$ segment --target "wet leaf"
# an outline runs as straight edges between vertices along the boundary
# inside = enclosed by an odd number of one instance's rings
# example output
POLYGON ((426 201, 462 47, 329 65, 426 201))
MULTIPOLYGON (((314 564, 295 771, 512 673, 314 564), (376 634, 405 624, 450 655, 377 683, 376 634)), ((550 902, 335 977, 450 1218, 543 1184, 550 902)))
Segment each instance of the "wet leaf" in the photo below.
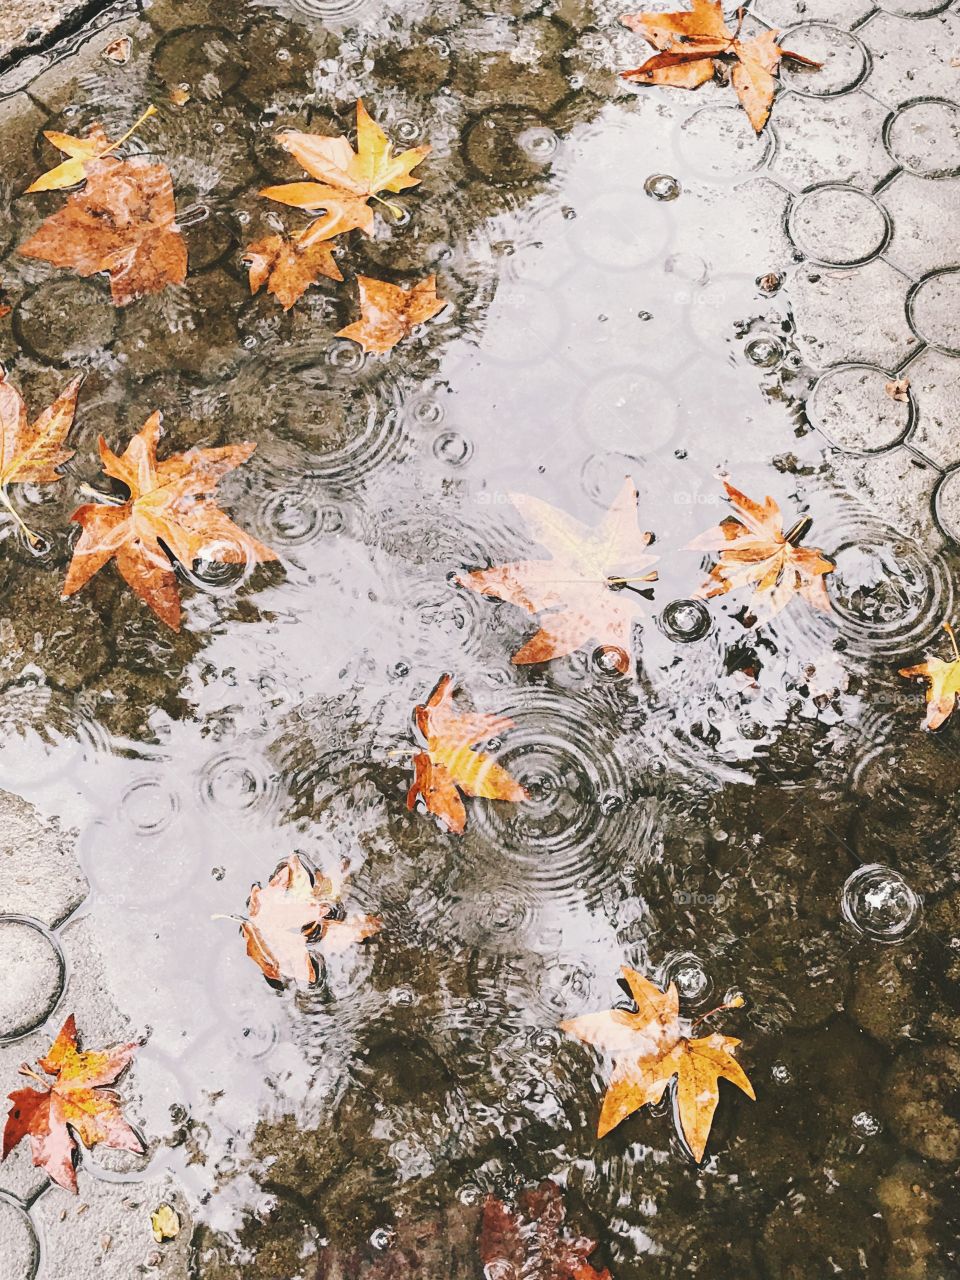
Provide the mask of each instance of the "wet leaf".
POLYGON ((30 1137, 34 1165, 43 1169, 53 1181, 76 1195, 78 1185, 72 1159, 76 1149, 75 1134, 87 1148, 100 1145, 141 1154, 145 1148, 122 1114, 119 1097, 109 1086, 114 1083, 129 1064, 139 1045, 134 1042, 102 1050, 78 1051, 75 1018, 68 1017, 46 1057, 39 1061, 39 1069, 54 1080, 45 1080, 24 1064, 19 1071, 41 1087, 18 1090, 8 1096, 12 1105, 4 1129, 2 1159, 6 1157, 24 1137, 30 1137))
POLYGON ((902 378, 888 381, 886 381, 884 389, 886 394, 894 400, 903 403, 909 403, 909 392, 910 382, 909 378, 902 378))
POLYGON ((388 351, 417 326, 439 313, 448 304, 437 296, 435 274, 407 289, 365 276, 357 277, 362 318, 337 332, 336 336, 350 339, 360 344, 366 352, 382 353, 388 351))
MULTIPOLYGON (((44 136, 58 149, 65 153, 69 158, 44 174, 27 189, 26 194, 72 187, 83 181, 88 168, 92 163, 109 155, 127 140, 144 121, 156 113, 156 108, 151 105, 129 131, 115 142, 111 142, 99 123, 92 125, 85 138, 79 138, 57 131, 45 131, 44 136)), ((123 42, 116 41, 104 51, 104 56, 110 56, 110 50, 123 42)))
POLYGON ((373 231, 374 213, 368 202, 382 192, 398 193, 419 184, 420 179, 411 177, 413 171, 433 149, 424 144, 395 155, 392 145, 384 132, 368 114, 361 99, 357 102, 357 152, 343 136, 333 138, 294 131, 284 131, 277 140, 316 181, 287 184, 265 188, 259 194, 284 204, 312 211, 326 211, 325 223, 331 235, 357 228, 369 235, 373 231))
POLYGON ((248 265, 251 293, 257 293, 263 286, 280 301, 285 311, 290 309, 299 299, 308 287, 324 277, 340 282, 344 278, 336 263, 328 241, 337 233, 327 233, 320 236, 307 237, 303 235, 290 239, 278 234, 274 234, 252 244, 245 250, 244 259, 248 265))
POLYGON ((524 515, 538 543, 550 550, 550 560, 526 560, 461 575, 459 582, 473 590, 507 601, 533 614, 543 614, 540 630, 512 657, 515 664, 542 662, 569 654, 591 641, 617 650, 623 655, 622 670, 632 649, 632 632, 640 599, 633 585, 655 581, 658 574, 644 570, 658 559, 646 551, 654 535, 637 528, 637 489, 629 476, 600 525, 593 529, 538 498, 510 494, 511 503, 524 515))
POLYGON ((770 621, 797 593, 820 610, 830 609, 823 576, 835 570, 835 565, 818 549, 798 545, 810 522, 804 519, 784 535, 781 509, 769 495, 762 505, 753 501, 725 481, 724 486, 735 513, 688 544, 689 549, 719 551, 719 561, 710 571, 708 583, 695 594, 708 598, 751 585, 754 589, 747 607, 750 616, 759 622, 770 621))
POLYGON ((120 65, 124 65, 129 61, 132 50, 132 39, 128 36, 122 36, 110 42, 103 51, 102 58, 120 65))
POLYGON ((71 195, 62 209, 47 218, 19 250, 22 255, 48 261, 58 267, 74 269, 83 277, 102 272, 109 274, 113 302, 122 307, 144 295, 159 292, 168 286, 184 283, 187 270, 187 251, 177 223, 172 178, 166 166, 139 159, 120 161, 108 157, 85 163, 86 184, 81 191, 71 195))
POLYGON ((900 669, 898 674, 907 678, 920 678, 929 682, 926 694, 927 705, 925 723, 926 729, 935 730, 941 727, 954 711, 957 697, 960 693, 960 655, 952 626, 945 622, 944 627, 950 638, 955 658, 948 661, 935 657, 928 658, 924 663, 900 669))
MULTIPOLYGON (((634 1012, 615 1009, 562 1022, 560 1029, 614 1056, 614 1069, 601 1110, 597 1135, 601 1138, 643 1106, 659 1102, 668 1084, 676 1077, 676 1101, 680 1130, 686 1143, 698 1163, 703 1157, 719 1098, 719 1079, 727 1079, 755 1100, 754 1088, 731 1053, 741 1041, 715 1033, 696 1040, 685 1033, 679 1014, 678 991, 672 982, 665 992, 631 968, 623 967, 622 974, 637 1008, 634 1012)), ((741 1006, 740 998, 721 1008, 741 1006)))
POLYGON ((425 742, 425 749, 417 752, 413 760, 415 776, 407 796, 407 808, 413 809, 419 797, 428 809, 451 832, 462 835, 466 825, 466 810, 458 789, 469 796, 518 802, 528 798, 528 791, 487 755, 471 748, 513 727, 513 721, 505 716, 482 713, 457 713, 453 706, 453 678, 445 673, 424 705, 417 706, 414 713, 417 730, 425 742))
POLYGON ((38 542, 37 536, 27 528, 11 504, 7 492, 8 486, 16 483, 49 484, 57 483, 61 478, 57 468, 70 459, 75 451, 64 448, 65 439, 73 423, 82 376, 75 378, 61 393, 54 403, 42 412, 33 424, 29 426, 26 406, 19 392, 6 378, 4 370, 0 365, 0 502, 4 504, 33 546, 38 542))
POLYGON ((620 20, 658 50, 638 68, 621 73, 624 78, 636 83, 657 84, 694 89, 712 79, 722 64, 716 60, 732 61, 731 82, 755 130, 760 133, 769 118, 780 62, 785 57, 813 67, 821 65, 801 55, 783 49, 777 42, 778 32, 770 29, 755 37, 740 39, 740 21, 734 31, 726 24, 720 0, 694 0, 691 10, 665 14, 650 12, 624 15, 620 20))
POLYGON ((519 1195, 516 1208, 512 1208, 492 1195, 488 1196, 484 1204, 480 1235, 480 1260, 488 1277, 522 1276, 526 1280, 610 1280, 610 1272, 605 1268, 598 1270, 587 1261, 598 1245, 592 1238, 574 1235, 565 1224, 566 1210, 560 1186, 547 1179, 534 1189, 525 1189, 519 1195))
POLYGON ((211 449, 193 449, 158 462, 156 453, 161 431, 161 415, 155 412, 118 458, 100 436, 99 449, 105 473, 127 486, 131 496, 120 505, 94 503, 81 506, 71 517, 84 528, 67 573, 63 594, 68 597, 79 590, 114 556, 120 574, 136 593, 171 629, 180 630, 180 601, 172 558, 188 569, 199 559, 235 564, 277 560, 275 553, 234 524, 210 496, 223 476, 249 458, 256 447, 252 442, 211 449))
POLYGON ((159 1243, 173 1239, 178 1235, 181 1229, 181 1219, 175 1209, 168 1204, 163 1203, 151 1215, 151 1226, 154 1239, 159 1243))
POLYGON ((337 954, 352 944, 374 936, 382 927, 381 921, 374 916, 360 915, 338 918, 337 913, 345 882, 342 876, 337 881, 321 874, 312 874, 297 854, 291 854, 264 888, 256 883, 251 889, 248 904, 248 916, 242 923, 242 932, 247 944, 247 953, 270 981, 280 982, 287 978, 303 984, 316 982, 319 970, 309 948, 314 945, 325 955, 337 954))

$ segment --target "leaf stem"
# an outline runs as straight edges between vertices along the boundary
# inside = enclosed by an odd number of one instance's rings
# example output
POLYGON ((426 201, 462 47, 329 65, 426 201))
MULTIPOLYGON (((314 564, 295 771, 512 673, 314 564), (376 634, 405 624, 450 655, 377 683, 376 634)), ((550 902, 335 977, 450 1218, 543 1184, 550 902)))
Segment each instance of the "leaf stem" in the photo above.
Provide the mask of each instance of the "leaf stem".
POLYGON ((157 113, 157 108, 151 104, 140 117, 128 130, 123 136, 111 144, 98 158, 102 158, 114 151, 120 146, 148 119, 157 113))
POLYGON ((718 1006, 697 1018, 691 1025, 691 1028, 698 1026, 700 1023, 720 1012, 729 1009, 734 1009, 742 1007, 745 1003, 744 999, 741 995, 737 995, 730 1001, 722 1004, 718 1006))
POLYGON ((40 537, 31 530, 25 523, 14 507, 11 502, 5 486, 0 486, 0 502, 7 510, 21 530, 24 535, 27 539, 31 547, 35 547, 40 541, 40 537))
POLYGON ((20 1074, 35 1081, 45 1088, 51 1088, 51 1084, 49 1080, 45 1079, 32 1070, 27 1063, 22 1063, 19 1069, 20 1074))
POLYGON ((948 622, 943 622, 943 628, 948 634, 950 638, 956 660, 960 662, 960 651, 958 648, 956 637, 952 625, 948 622))
POLYGON ((403 216, 404 212, 403 208, 383 198, 377 194, 371 193, 370 198, 382 204, 391 211, 394 216, 399 218, 403 216))

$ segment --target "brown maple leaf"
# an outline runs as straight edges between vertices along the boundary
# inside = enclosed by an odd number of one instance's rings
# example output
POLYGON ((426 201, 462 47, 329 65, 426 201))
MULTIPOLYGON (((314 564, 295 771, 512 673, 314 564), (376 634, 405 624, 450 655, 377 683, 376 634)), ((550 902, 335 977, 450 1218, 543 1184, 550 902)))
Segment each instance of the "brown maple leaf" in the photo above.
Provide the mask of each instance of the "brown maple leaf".
POLYGON ((75 1018, 69 1016, 47 1055, 39 1061, 40 1069, 54 1080, 46 1080, 24 1064, 19 1072, 36 1082, 41 1088, 24 1088, 8 1095, 12 1105, 4 1129, 2 1158, 6 1158, 24 1137, 30 1136, 34 1165, 41 1168, 60 1186, 77 1194, 77 1181, 73 1161, 76 1144, 71 1129, 87 1148, 100 1145, 141 1154, 145 1148, 122 1114, 118 1094, 109 1088, 125 1070, 139 1046, 136 1042, 97 1051, 78 1051, 75 1018))
POLYGON ((688 549, 719 551, 719 560, 710 571, 708 583, 695 594, 708 598, 747 586, 755 588, 747 606, 748 614, 761 623, 768 621, 781 611, 797 593, 817 608, 827 611, 830 607, 823 576, 835 570, 835 564, 818 549, 799 546, 801 539, 809 529, 811 521, 805 517, 784 534, 781 509, 769 495, 761 506, 728 483, 723 483, 735 513, 688 544, 688 549))
POLYGON ((552 559, 527 560, 461 575, 459 582, 470 589, 507 601, 533 614, 542 614, 540 630, 512 657, 515 664, 543 662, 572 653, 591 640, 616 652, 620 669, 625 671, 633 648, 632 635, 638 604, 637 592, 628 589, 632 584, 654 582, 658 574, 643 571, 658 559, 646 551, 654 535, 637 528, 637 490, 629 476, 598 528, 592 529, 544 501, 523 495, 509 495, 514 506, 525 516, 538 542, 550 550, 552 559))
POLYGON ((316 283, 321 276, 337 281, 344 278, 333 256, 329 241, 337 233, 328 231, 319 236, 312 227, 292 240, 275 233, 250 245, 243 255, 248 266, 251 293, 257 293, 265 283, 268 291, 280 301, 285 311, 291 309, 310 285, 316 283))
POLYGON ((892 380, 886 382, 884 386, 885 393, 895 401, 903 403, 909 403, 910 378, 900 378, 892 380))
POLYGON ((381 353, 389 351, 418 325, 424 323, 442 310, 448 304, 437 296, 435 274, 405 289, 377 279, 361 276, 357 277, 362 318, 337 332, 336 336, 355 340, 368 352, 381 353))
POLYGON ((760 133, 769 117, 780 63, 784 57, 814 67, 821 65, 799 54, 783 49, 777 42, 778 32, 770 29, 755 37, 741 40, 742 10, 735 31, 726 25, 720 0, 693 0, 692 10, 666 14, 645 12, 623 15, 620 21, 639 34, 658 51, 637 68, 621 73, 624 78, 636 83, 657 84, 693 89, 711 80, 721 64, 718 60, 732 61, 731 82, 755 130, 760 133))
POLYGON ((187 270, 187 251, 177 223, 172 178, 166 165, 141 159, 117 160, 108 156, 85 163, 86 183, 82 190, 70 196, 63 208, 47 218, 18 251, 23 255, 48 261, 55 266, 74 270, 83 277, 102 272, 109 274, 113 302, 122 307, 144 295, 159 292, 169 285, 184 283, 187 270))
POLYGON ((76 593, 114 556, 121 575, 143 601, 171 628, 180 630, 180 603, 173 560, 188 568, 203 558, 225 563, 265 562, 278 559, 275 553, 234 524, 211 497, 221 477, 250 457, 257 445, 246 443, 210 449, 191 449, 158 462, 156 452, 161 430, 161 413, 154 413, 118 458, 100 436, 99 449, 105 473, 127 486, 131 496, 120 505, 97 503, 83 505, 70 517, 84 529, 74 551, 63 591, 64 597, 76 593))
POLYGON ((552 1180, 545 1180, 538 1187, 524 1189, 519 1195, 516 1208, 512 1208, 494 1196, 488 1195, 483 1208, 479 1253, 485 1276, 509 1275, 530 1280, 612 1280, 607 1269, 598 1270, 587 1261, 598 1245, 592 1238, 574 1235, 565 1223, 566 1210, 561 1189, 552 1180))
POLYGON ((923 663, 913 666, 899 669, 898 675, 908 678, 922 678, 929 682, 926 694, 926 706, 925 727, 931 731, 941 727, 954 711, 960 690, 960 654, 952 625, 944 622, 943 626, 949 635, 955 657, 947 662, 937 657, 930 657, 923 663))
POLYGON ((420 179, 411 177, 411 173, 431 151, 429 144, 411 148, 396 156, 385 133, 367 113, 362 100, 357 101, 357 153, 345 137, 328 137, 286 130, 277 137, 279 142, 317 182, 301 182, 269 187, 262 190, 261 195, 287 205, 313 211, 325 210, 324 227, 332 236, 358 227, 368 235, 373 231, 374 213, 368 202, 373 198, 396 210, 379 196, 379 192, 399 193, 420 183, 420 179))
POLYGON ((339 916, 338 912, 345 882, 343 874, 336 880, 321 874, 312 874, 297 854, 291 854, 264 888, 256 883, 251 889, 248 904, 248 917, 241 922, 248 954, 270 981, 281 982, 287 978, 306 985, 316 981, 319 971, 309 948, 313 946, 326 956, 340 953, 352 944, 373 936, 381 930, 382 922, 376 917, 367 915, 339 916))
POLYGON ((526 789, 487 755, 471 748, 512 727, 514 722, 507 716, 481 713, 457 713, 453 706, 453 678, 444 673, 425 705, 417 705, 414 715, 416 727, 426 746, 414 755, 414 780, 407 794, 407 809, 413 809, 418 798, 422 798, 428 811, 437 817, 448 831, 462 835, 466 825, 466 810, 457 788, 469 796, 518 802, 529 798, 526 789))
MULTIPOLYGON (((676 987, 672 982, 665 992, 631 968, 622 967, 623 978, 637 1007, 635 1012, 618 1009, 582 1016, 560 1024, 563 1031, 614 1056, 614 1071, 603 1102, 597 1134, 601 1138, 641 1107, 659 1102, 671 1081, 676 1077, 676 1102, 681 1134, 697 1162, 702 1160, 719 1097, 719 1079, 728 1079, 754 1100, 754 1089, 731 1053, 741 1041, 715 1033, 697 1040, 689 1037, 679 1016, 679 1001, 676 987)), ((741 1007, 743 1000, 739 997, 697 1020, 698 1024, 721 1009, 741 1007)))
POLYGON ((61 478, 57 468, 73 456, 74 451, 64 448, 64 442, 74 420, 79 390, 83 380, 82 374, 76 378, 63 390, 54 403, 42 412, 32 426, 28 425, 26 404, 18 391, 6 378, 5 372, 0 365, 0 499, 33 546, 39 541, 38 536, 29 530, 11 504, 7 491, 9 485, 18 483, 45 484, 57 483, 61 478))

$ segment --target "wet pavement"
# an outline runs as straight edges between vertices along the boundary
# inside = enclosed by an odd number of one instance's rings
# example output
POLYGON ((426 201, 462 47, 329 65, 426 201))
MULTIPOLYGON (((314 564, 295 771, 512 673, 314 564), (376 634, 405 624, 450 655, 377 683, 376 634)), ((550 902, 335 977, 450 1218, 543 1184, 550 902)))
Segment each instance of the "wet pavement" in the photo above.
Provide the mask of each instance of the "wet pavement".
POLYGON ((481 1200, 553 1178, 614 1278, 954 1280, 958 1276, 956 1175, 960 1159, 960 846, 956 776, 959 726, 923 732, 923 693, 896 670, 947 652, 960 538, 960 253, 960 12, 941 4, 758 0, 747 29, 777 24, 821 69, 785 65, 770 124, 758 139, 726 86, 634 89, 617 78, 643 51, 611 0, 278 0, 272 3, 159 0, 107 8, 53 50, 23 54, 0 72, 0 358, 34 412, 86 372, 63 482, 16 492, 40 545, 3 524, 0 684, 0 1081, 13 1089, 73 1012, 86 1045, 145 1039, 120 1091, 147 1152, 82 1151, 77 1201, 33 1167, 25 1144, 0 1165, 0 1280, 151 1276, 205 1280, 481 1280, 476 1241, 481 1200), (155 409, 165 413, 160 455, 252 439, 258 450, 219 489, 229 515, 280 555, 280 564, 183 567, 184 629, 170 632, 107 565, 77 596, 60 599, 79 501, 112 494, 95 449, 101 432, 117 452, 155 409), (159 110, 124 150, 159 157, 170 167, 191 266, 186 284, 116 309, 105 276, 84 279, 15 252, 64 197, 23 191, 59 158, 42 131, 123 133, 151 101, 159 110), (509 662, 535 629, 528 614, 457 585, 463 572, 544 554, 507 495, 527 493, 596 526, 629 474, 660 577, 636 602, 635 652, 626 672, 590 647, 543 665, 509 662), (609 1064, 558 1031, 560 1021, 620 1002, 621 964, 677 986, 691 1018, 739 992, 747 1005, 722 1017, 758 1100, 725 1085, 702 1168, 682 1148, 666 1101, 595 1139, 609 1064), (322 279, 289 311, 247 286, 244 246, 308 219, 257 194, 303 174, 275 140, 283 127, 351 137, 357 96, 399 145, 433 144, 421 181, 338 256, 345 283, 322 279), (721 477, 813 524, 806 541, 836 560, 826 614, 798 599, 763 628, 743 626, 741 594, 694 601, 710 559, 687 544, 727 513, 721 477), (350 861, 349 907, 384 919, 378 937, 329 960, 315 988, 269 987, 231 920, 294 850, 328 871, 350 861), (531 793, 523 805, 471 799, 462 838, 404 805, 418 743, 411 717, 445 671, 456 674, 458 706, 510 716, 516 725, 487 748, 531 793), (435 272, 447 309, 382 357, 334 335, 357 317, 355 275, 408 283, 435 272), (149 1214, 166 1201, 183 1219, 177 1239, 156 1243, 149 1214), (103 55, 123 35, 132 41, 125 63, 103 55), (908 378, 906 401, 884 387, 908 378))

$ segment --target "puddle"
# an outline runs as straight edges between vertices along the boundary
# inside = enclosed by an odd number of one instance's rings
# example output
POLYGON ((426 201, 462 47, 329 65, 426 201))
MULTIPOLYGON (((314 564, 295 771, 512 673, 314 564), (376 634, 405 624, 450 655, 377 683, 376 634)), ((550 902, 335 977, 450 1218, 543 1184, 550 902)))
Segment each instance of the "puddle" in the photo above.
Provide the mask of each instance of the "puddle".
POLYGON ((565 1185, 569 1220, 597 1239, 614 1278, 896 1276, 904 1238, 930 1263, 910 1278, 952 1275, 956 1233, 903 1213, 913 1187, 949 1205, 951 1162, 931 1153, 930 1130, 955 1137, 952 1100, 917 1109, 916 1089, 942 1090, 956 1042, 956 791, 952 735, 921 735, 922 694, 894 671, 921 658, 951 614, 956 557, 933 532, 910 534, 834 468, 829 445, 803 415, 813 380, 795 340, 785 193, 763 169, 771 154, 718 85, 684 97, 635 93, 610 73, 637 52, 610 2, 495 0, 376 5, 367 0, 279 0, 271 4, 162 0, 86 38, 1 102, 3 286, 16 305, 0 328, 0 356, 31 405, 46 404, 73 368, 87 371, 64 483, 25 495, 44 542, 34 551, 4 524, 0 784, 80 827, 79 857, 91 885, 84 926, 105 943, 105 986, 148 1041, 134 1079, 151 1148, 146 1163, 109 1153, 124 1177, 171 1168, 196 1206, 195 1277, 480 1277, 473 1241, 481 1199, 553 1178, 565 1185), (395 198, 403 214, 350 241, 343 271, 407 282, 435 272, 448 309, 382 358, 334 335, 354 318, 352 287, 321 279, 290 312, 248 290, 241 250, 257 236, 304 220, 257 197, 262 186, 303 176, 274 140, 280 128, 349 133, 358 94, 397 142, 434 145, 419 186, 395 198), (179 575, 185 627, 166 631, 108 565, 76 597, 60 601, 79 484, 105 492, 94 443, 101 432, 117 450, 156 408, 165 414, 164 452, 254 439, 258 451, 220 487, 223 508, 280 555, 280 566, 200 565, 179 575), (192 267, 186 284, 116 311, 102 276, 87 282, 13 251, 61 197, 21 197, 24 181, 56 161, 41 129, 123 131, 151 100, 160 111, 130 145, 170 166, 192 267), (534 633, 527 613, 456 586, 457 574, 541 554, 508 495, 527 493, 595 526, 629 474, 660 577, 639 606, 629 669, 588 647, 544 666, 512 667, 509 657, 534 633), (665 1102, 598 1142, 593 1135, 607 1068, 556 1029, 562 1019, 610 1006, 621 963, 678 986, 690 1017, 741 991, 747 1006, 724 1022, 757 1089, 757 1104, 725 1086, 702 1170, 682 1151, 665 1102), (813 522, 808 542, 837 558, 823 615, 799 600, 757 632, 738 620, 743 595, 695 600, 709 560, 687 544, 727 514, 720 476, 813 522), (383 917, 380 937, 331 961, 316 990, 274 992, 252 965, 231 916, 294 850, 324 869, 351 863, 351 908, 383 917), (523 806, 470 800, 467 833, 456 839, 404 804, 416 742, 410 716, 445 671, 455 673, 463 704, 509 716, 516 726, 487 748, 531 793, 523 806), (100 50, 123 33, 133 38, 127 64, 105 62, 100 50), (908 956, 912 969, 875 987, 875 968, 908 956), (904 1063, 899 1026, 910 1018, 916 1064, 904 1063))

